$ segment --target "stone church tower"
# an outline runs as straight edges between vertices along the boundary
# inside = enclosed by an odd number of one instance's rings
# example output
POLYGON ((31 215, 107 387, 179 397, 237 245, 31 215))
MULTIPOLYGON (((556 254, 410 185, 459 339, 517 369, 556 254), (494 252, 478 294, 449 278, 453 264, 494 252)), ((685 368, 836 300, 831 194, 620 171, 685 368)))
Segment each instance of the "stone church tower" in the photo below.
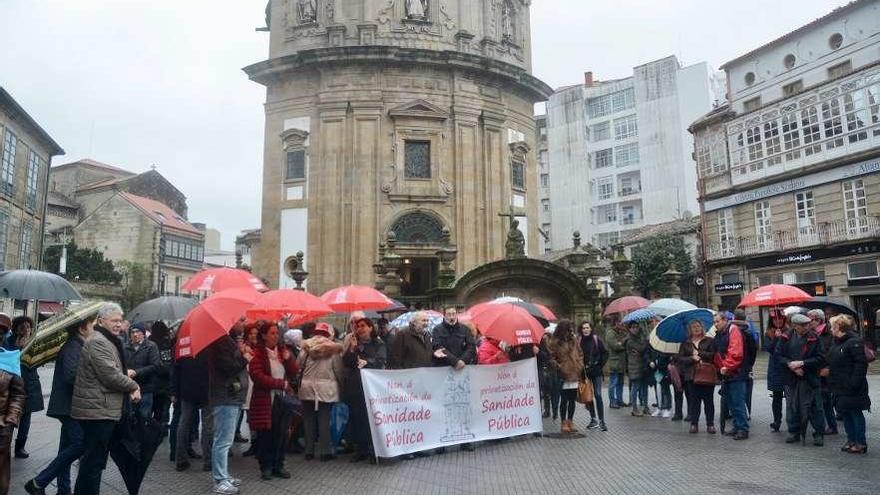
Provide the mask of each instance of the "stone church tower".
POLYGON ((270 38, 269 59, 243 69, 251 79, 267 87, 261 243, 254 272, 283 288, 296 285, 287 274, 290 260, 299 251, 305 252, 309 291, 317 293, 342 284, 375 284, 374 266, 390 233, 396 235, 395 252, 403 258, 403 296, 417 296, 435 284, 439 270, 438 249, 453 247, 458 253, 453 266, 457 277, 479 265, 503 258, 511 214, 515 214, 526 240, 526 254, 538 254, 538 190, 534 144, 533 104, 547 99, 552 89, 531 75, 530 0, 271 0, 266 10, 270 38))

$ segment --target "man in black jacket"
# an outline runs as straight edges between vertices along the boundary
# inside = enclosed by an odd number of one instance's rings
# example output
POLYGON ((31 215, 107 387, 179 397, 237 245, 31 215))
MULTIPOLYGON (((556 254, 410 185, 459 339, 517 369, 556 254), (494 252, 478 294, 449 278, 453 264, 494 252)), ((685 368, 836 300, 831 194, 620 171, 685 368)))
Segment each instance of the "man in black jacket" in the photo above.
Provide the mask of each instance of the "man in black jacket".
POLYGON ((154 384, 153 383, 155 375, 161 365, 158 347, 155 343, 145 338, 145 328, 143 324, 139 323, 130 327, 130 338, 124 345, 125 361, 128 368, 127 372, 128 376, 136 381, 141 389, 142 398, 137 407, 137 412, 141 417, 148 418, 152 416, 154 384))
MULTIPOLYGON (((453 306, 444 308, 444 320, 434 328, 433 333, 434 366, 452 366, 456 371, 460 371, 467 365, 476 364, 476 343, 469 329, 458 321, 457 308, 453 306)), ((470 443, 462 443, 460 449, 473 452, 474 446, 470 443)), ((446 448, 438 448, 437 453, 444 453, 446 448)))
POLYGON ((814 446, 824 446, 825 421, 822 406, 819 370, 825 366, 825 359, 818 336, 809 328, 810 317, 797 313, 790 318, 793 329, 786 332, 777 340, 774 352, 778 357, 783 370, 786 404, 786 419, 789 435, 785 443, 794 443, 800 441, 805 428, 801 426, 807 419, 812 423, 814 430, 814 446))
POLYGON ((212 413, 208 404, 208 391, 205 385, 209 382, 208 371, 204 357, 200 356, 196 358, 187 356, 180 359, 175 362, 171 372, 171 389, 175 404, 175 409, 178 416, 178 422, 174 430, 174 438, 173 453, 177 471, 184 471, 190 467, 190 459, 202 459, 203 455, 198 455, 192 448, 191 442, 194 422, 197 431, 199 414, 201 410, 201 445, 204 456, 204 470, 211 470, 211 461, 210 457, 213 437, 213 428, 212 413))

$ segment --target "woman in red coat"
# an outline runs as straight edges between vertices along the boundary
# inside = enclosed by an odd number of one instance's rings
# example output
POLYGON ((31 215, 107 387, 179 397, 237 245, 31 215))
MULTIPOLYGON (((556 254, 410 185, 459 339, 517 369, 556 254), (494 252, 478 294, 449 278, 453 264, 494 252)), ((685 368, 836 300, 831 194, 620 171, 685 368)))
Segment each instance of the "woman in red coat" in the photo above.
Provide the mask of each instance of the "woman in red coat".
POLYGON ((259 330, 258 344, 254 350, 254 354, 249 364, 249 373, 254 386, 248 413, 248 420, 251 430, 256 432, 255 448, 261 472, 261 479, 269 480, 274 477, 286 479, 290 478, 290 473, 284 469, 284 455, 286 447, 287 433, 294 410, 290 398, 292 394, 291 382, 296 376, 298 368, 288 349, 279 345, 279 331, 276 325, 262 325, 259 330))

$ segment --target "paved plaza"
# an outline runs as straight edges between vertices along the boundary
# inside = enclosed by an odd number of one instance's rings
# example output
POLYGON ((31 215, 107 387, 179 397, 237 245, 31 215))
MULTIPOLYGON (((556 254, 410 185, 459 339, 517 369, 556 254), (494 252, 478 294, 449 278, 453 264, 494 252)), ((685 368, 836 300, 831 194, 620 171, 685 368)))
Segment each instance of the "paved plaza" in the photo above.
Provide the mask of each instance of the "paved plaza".
MULTIPOLYGON (((237 443, 231 463, 232 474, 243 479, 242 494, 436 494, 459 493, 498 494, 530 493, 553 494, 656 494, 675 493, 702 494, 875 494, 880 492, 880 450, 861 456, 839 452, 843 437, 827 437, 825 448, 784 444, 784 434, 769 432, 769 404, 763 380, 756 383, 751 437, 742 443, 717 435, 689 435, 686 424, 658 418, 632 418, 627 410, 607 411, 608 432, 586 431, 585 439, 566 439, 523 437, 500 443, 479 445, 473 454, 452 449, 448 454, 409 461, 383 463, 379 466, 349 463, 346 455, 331 463, 305 462, 300 455, 289 455, 287 467, 294 477, 290 480, 260 481, 255 459, 238 455, 245 446, 237 443)), ((195 470, 179 474, 168 459, 168 443, 161 445, 140 493, 145 494, 210 494, 210 475, 199 470, 201 463, 194 463, 195 470)), ((57 447, 58 423, 41 413, 35 414, 29 443, 30 459, 12 461, 12 494, 23 494, 22 484, 50 461, 57 447)), ((125 494, 122 482, 112 462, 105 473, 103 494, 125 494)), ((880 444, 880 419, 868 414, 868 438, 873 447, 880 444)), ((880 405, 880 376, 868 376, 874 404, 880 405)), ((575 416, 577 427, 584 431, 589 416, 581 406, 575 416)), ((46 395, 50 391, 52 367, 40 369, 46 395)), ((547 433, 558 431, 558 423, 544 421, 547 433)), ((53 486, 46 493, 56 493, 53 486)))

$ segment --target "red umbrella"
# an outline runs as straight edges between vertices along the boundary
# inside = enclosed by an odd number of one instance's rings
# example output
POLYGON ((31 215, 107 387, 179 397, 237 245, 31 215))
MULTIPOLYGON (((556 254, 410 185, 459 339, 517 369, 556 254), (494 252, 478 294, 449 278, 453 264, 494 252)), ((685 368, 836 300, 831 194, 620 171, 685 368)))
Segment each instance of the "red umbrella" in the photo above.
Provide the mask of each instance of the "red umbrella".
POLYGON ((738 307, 755 306, 779 306, 793 304, 811 300, 812 296, 800 289, 794 286, 779 284, 771 284, 764 286, 758 287, 747 294, 740 303, 738 307))
POLYGON ((204 270, 191 277, 180 289, 191 292, 205 291, 206 292, 219 292, 230 289, 243 288, 251 288, 260 291, 264 291, 268 290, 261 280, 249 272, 244 270, 225 267, 204 270))
POLYGON ((350 285, 333 289, 323 294, 320 298, 336 312, 350 313, 356 311, 379 310, 388 308, 395 304, 395 302, 374 288, 366 286, 350 285))
POLYGON ((544 329, 538 321, 523 308, 511 303, 489 303, 480 308, 475 307, 468 311, 471 316, 471 322, 476 325, 482 334, 507 343, 511 345, 538 344, 544 333, 544 329))
POLYGON ((234 289, 215 294, 204 301, 191 311, 182 324, 178 332, 176 355, 178 359, 189 356, 194 357, 212 343, 225 335, 240 318, 244 317, 247 310, 253 306, 259 293, 253 289, 234 289))
POLYGON ((276 321, 289 315, 288 325, 292 326, 307 321, 322 317, 333 312, 333 309, 318 297, 304 291, 289 289, 282 289, 263 293, 258 296, 254 305, 246 313, 249 319, 276 321))
POLYGON ((554 322, 558 319, 556 315, 547 306, 536 303, 532 303, 540 310, 544 317, 548 322, 554 322))
POLYGON ((625 296, 615 300, 610 303, 603 313, 603 316, 607 316, 616 313, 628 313, 634 310, 644 308, 650 305, 651 301, 638 296, 625 296))

